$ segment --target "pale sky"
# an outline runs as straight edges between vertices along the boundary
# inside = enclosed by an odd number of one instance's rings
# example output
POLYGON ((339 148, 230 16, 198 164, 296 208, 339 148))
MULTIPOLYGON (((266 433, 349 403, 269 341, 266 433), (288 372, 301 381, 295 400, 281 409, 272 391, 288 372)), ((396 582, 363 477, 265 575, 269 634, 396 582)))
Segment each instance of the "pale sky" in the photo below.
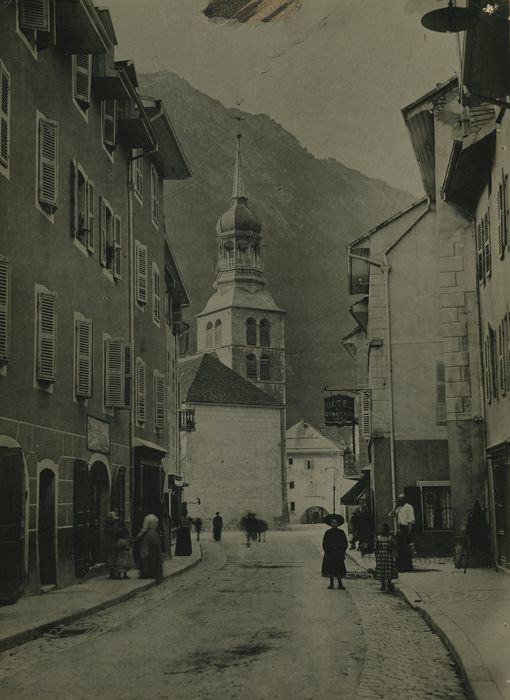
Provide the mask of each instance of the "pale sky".
POLYGON ((418 195, 423 193, 419 172, 399 110, 454 74, 457 69, 456 35, 430 33, 420 25, 422 13, 448 4, 434 0, 304 0, 302 8, 292 19, 271 23, 243 25, 208 20, 201 14, 208 0, 104 0, 111 11, 119 43, 116 57, 134 59, 138 73, 169 70, 178 74, 198 89, 228 106, 236 106, 250 113, 266 113, 297 137, 300 142, 318 157, 332 157, 346 165, 418 195))

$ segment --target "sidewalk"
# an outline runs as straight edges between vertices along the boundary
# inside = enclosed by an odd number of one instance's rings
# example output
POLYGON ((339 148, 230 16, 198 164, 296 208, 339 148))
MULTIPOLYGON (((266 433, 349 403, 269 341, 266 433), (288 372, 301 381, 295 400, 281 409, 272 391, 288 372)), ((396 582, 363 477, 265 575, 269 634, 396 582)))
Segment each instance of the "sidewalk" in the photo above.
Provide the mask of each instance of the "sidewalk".
MULTIPOLYGON (((25 643, 40 636, 49 630, 76 620, 80 618, 128 599, 141 592, 151 588, 157 584, 154 580, 138 579, 138 570, 134 569, 129 572, 130 579, 122 581, 109 579, 106 575, 90 578, 71 586, 39 595, 22 597, 14 605, 0 606, 0 652, 17 645, 25 643)), ((202 560, 202 549, 193 541, 193 554, 189 557, 174 557, 163 562, 164 579, 172 578, 196 566, 202 560)))
MULTIPOLYGON (((414 608, 418 610, 431 627, 439 634, 457 662, 472 698, 476 700, 510 700, 510 576, 503 572, 497 572, 492 569, 470 569, 464 574, 462 569, 456 569, 450 559, 415 559, 415 571, 401 574, 395 584, 396 591, 414 608)), ((374 555, 362 557, 358 551, 349 550, 348 555, 364 569, 375 569, 374 555)))

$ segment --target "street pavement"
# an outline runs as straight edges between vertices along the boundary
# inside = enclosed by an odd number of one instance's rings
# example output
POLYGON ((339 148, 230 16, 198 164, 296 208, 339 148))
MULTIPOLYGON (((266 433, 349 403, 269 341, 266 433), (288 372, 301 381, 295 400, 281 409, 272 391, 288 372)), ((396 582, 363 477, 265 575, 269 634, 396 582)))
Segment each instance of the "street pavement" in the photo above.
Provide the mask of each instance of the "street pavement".
POLYGON ((41 638, 0 654, 0 685, 2 697, 17 700, 33 698, 55 700, 105 698, 109 700, 160 699, 181 700, 270 700, 306 700, 323 696, 344 700, 399 697, 413 700, 432 698, 455 700, 467 697, 454 661, 442 643, 425 621, 398 596, 379 592, 377 583, 357 564, 351 563, 345 591, 327 589, 327 581, 320 577, 322 527, 309 526, 289 532, 268 532, 267 541, 246 546, 240 533, 226 533, 220 543, 215 543, 207 533, 202 536, 203 561, 189 572, 143 592, 129 600, 48 633, 41 638))

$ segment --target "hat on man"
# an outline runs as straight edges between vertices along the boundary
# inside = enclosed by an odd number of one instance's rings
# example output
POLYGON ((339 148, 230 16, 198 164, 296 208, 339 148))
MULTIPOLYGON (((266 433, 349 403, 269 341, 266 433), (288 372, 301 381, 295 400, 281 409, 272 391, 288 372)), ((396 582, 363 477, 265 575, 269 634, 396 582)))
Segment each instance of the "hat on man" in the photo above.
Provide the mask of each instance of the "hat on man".
POLYGON ((336 522, 340 527, 343 523, 344 525, 345 520, 343 516, 342 516, 338 514, 334 513, 332 514, 328 514, 328 515, 324 517, 324 523, 331 525, 333 521, 337 521, 336 522))

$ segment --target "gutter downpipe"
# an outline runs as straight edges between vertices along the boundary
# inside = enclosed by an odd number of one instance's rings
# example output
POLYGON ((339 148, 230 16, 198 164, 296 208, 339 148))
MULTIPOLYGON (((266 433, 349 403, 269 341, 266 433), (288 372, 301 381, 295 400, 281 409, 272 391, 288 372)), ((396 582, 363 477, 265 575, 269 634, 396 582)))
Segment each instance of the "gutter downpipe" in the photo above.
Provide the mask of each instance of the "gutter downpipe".
POLYGON ((132 174, 133 163, 134 159, 131 154, 128 164, 128 214, 129 262, 128 267, 129 273, 128 277, 129 289, 129 343, 131 348, 130 359, 131 368, 130 366, 131 385, 130 389, 129 428, 130 460, 131 462, 130 477, 130 516, 131 526, 133 526, 133 504, 135 453, 134 445, 135 441, 135 420, 134 393, 133 389, 134 385, 135 350, 134 339, 134 279, 135 281, 134 242, 133 203, 133 190, 134 186, 132 174))
POLYGON ((401 235, 386 248, 383 253, 383 262, 376 261, 372 259, 350 254, 350 257, 364 261, 379 268, 383 274, 384 282, 385 308, 385 316, 387 335, 387 358, 388 388, 389 418, 390 458, 391 490, 393 509, 396 507, 397 495, 397 489, 395 455, 394 414, 393 383, 392 348, 391 345, 391 320, 389 286, 389 273, 391 269, 387 256, 390 252, 431 210, 431 198, 427 197, 425 210, 403 231, 401 235))

